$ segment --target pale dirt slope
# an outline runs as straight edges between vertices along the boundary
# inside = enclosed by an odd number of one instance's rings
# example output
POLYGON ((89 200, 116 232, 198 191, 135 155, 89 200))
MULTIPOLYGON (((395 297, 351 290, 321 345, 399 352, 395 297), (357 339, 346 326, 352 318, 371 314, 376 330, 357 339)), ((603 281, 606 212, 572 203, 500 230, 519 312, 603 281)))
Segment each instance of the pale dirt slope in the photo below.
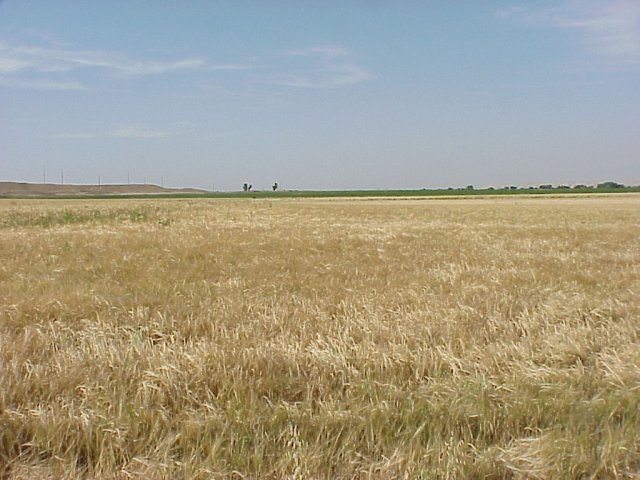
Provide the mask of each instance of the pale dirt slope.
POLYGON ((54 184, 40 184, 16 182, 0 182, 0 195, 7 196, 45 196, 68 195, 99 195, 112 194, 116 195, 121 194, 148 194, 171 193, 204 193, 204 190, 189 188, 181 189, 165 188, 155 185, 150 184, 110 185, 76 185, 70 184, 66 185, 54 184))

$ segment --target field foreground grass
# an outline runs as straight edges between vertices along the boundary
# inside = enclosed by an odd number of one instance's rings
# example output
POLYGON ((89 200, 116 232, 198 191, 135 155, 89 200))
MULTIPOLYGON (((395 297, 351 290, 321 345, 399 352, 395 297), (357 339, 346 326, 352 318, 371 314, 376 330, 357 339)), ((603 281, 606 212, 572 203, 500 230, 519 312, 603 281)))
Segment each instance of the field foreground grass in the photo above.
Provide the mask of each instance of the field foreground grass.
POLYGON ((221 200, 0 200, 0 479, 70 478, 639 478, 640 474, 640 200, 639 194, 582 198, 500 198, 455 200, 297 199, 221 200))

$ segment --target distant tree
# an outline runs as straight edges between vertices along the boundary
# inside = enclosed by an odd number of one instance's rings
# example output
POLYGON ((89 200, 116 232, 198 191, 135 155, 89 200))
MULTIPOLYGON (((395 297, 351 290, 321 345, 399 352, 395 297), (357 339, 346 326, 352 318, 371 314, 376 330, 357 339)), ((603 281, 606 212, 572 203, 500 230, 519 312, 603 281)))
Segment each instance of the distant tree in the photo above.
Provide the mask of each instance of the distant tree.
POLYGON ((559 189, 570 189, 570 186, 566 185, 560 185, 556 188, 559 189))
POLYGON ((472 185, 467 185, 466 189, 469 190, 474 190, 474 186, 472 185))
POLYGON ((587 188, 587 186, 583 184, 578 184, 573 186, 573 189, 583 189, 587 188))
POLYGON ((516 186, 511 186, 510 185, 509 190, 516 190, 519 188, 516 186))
POLYGON ((606 181, 608 182, 603 182, 598 184, 597 187, 598 188, 610 189, 615 188, 624 188, 624 185, 616 182, 610 181, 606 181))
POLYGON ((542 190, 546 190, 553 189, 553 185, 549 184, 542 184, 541 186, 540 184, 538 188, 542 190))
POLYGON ((243 191, 246 192, 249 190, 249 185, 246 183, 244 183, 243 186, 243 191))
POLYGON ((278 187, 278 183, 276 182, 275 182, 272 187, 273 191, 277 191, 278 187))
POLYGON ((251 191, 252 187, 252 185, 251 183, 248 187, 248 191, 251 191))

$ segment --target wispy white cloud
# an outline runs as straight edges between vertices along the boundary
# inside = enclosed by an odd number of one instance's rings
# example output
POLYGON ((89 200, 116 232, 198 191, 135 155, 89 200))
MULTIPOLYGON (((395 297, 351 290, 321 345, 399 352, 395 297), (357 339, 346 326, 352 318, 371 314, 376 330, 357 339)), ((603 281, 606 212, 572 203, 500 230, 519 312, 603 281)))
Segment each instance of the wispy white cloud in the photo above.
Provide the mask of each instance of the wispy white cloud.
POLYGON ((170 136, 174 134, 173 132, 155 130, 139 126, 123 126, 109 132, 107 136, 122 138, 161 138, 170 136))
POLYGON ((296 62, 286 71, 271 77, 270 82, 276 85, 304 88, 336 88, 360 83, 372 78, 372 74, 363 67, 356 64, 353 52, 346 48, 335 45, 324 45, 309 48, 292 50, 284 53, 290 58, 303 57, 305 61, 296 62))
POLYGON ((242 64, 222 64, 218 65, 213 65, 205 69, 211 71, 233 71, 248 70, 252 70, 258 68, 256 65, 242 64))
POLYGON ((19 58, 5 57, 1 56, 1 49, 0 52, 0 74, 4 74, 18 72, 25 69, 29 68, 31 65, 31 63, 25 60, 19 58))
POLYGON ((139 125, 121 125, 113 127, 102 132, 89 132, 85 131, 50 134, 46 135, 47 138, 62 139, 83 139, 106 138, 121 138, 140 139, 163 138, 179 134, 179 130, 157 130, 139 125))
POLYGON ((581 0, 567 0, 559 5, 541 9, 526 6, 514 7, 497 12, 499 16, 505 18, 516 18, 529 24, 537 25, 578 32, 582 34, 590 50, 597 54, 622 63, 633 64, 640 64, 640 1, 636 0, 581 0))
POLYGON ((142 59, 135 59, 119 53, 96 50, 85 50, 66 48, 58 48, 34 45, 15 45, 0 40, 0 86, 42 89, 77 90, 87 88, 81 82, 69 80, 79 71, 92 69, 101 70, 111 77, 132 78, 186 72, 215 72, 248 70, 257 67, 247 64, 234 63, 212 64, 203 57, 190 57, 167 61, 154 61, 142 59))
POLYGON ((277 85, 307 88, 333 88, 356 84, 372 78, 372 74, 359 66, 346 64, 348 65, 335 65, 322 67, 310 72, 296 74, 296 73, 280 75, 272 82, 277 85))
POLYGON ((202 70, 213 67, 207 64, 206 60, 202 58, 188 58, 167 62, 135 60, 128 57, 108 52, 98 51, 48 48, 37 46, 15 46, 0 42, 0 71, 5 72, 31 71, 40 73, 53 72, 65 72, 85 68, 99 68, 106 69, 115 74, 133 76, 156 75, 166 73, 190 70, 202 70))
MULTIPOLYGON (((359 83, 374 77, 371 73, 358 64, 356 55, 350 49, 337 45, 327 44, 284 52, 281 56, 262 66, 242 63, 212 63, 203 57, 196 56, 166 61, 139 59, 113 52, 97 50, 87 50, 56 46, 10 44, 0 39, 0 86, 41 89, 74 90, 89 89, 89 77, 78 76, 81 71, 90 70, 101 71, 111 77, 123 79, 186 72, 238 72, 258 69, 263 71, 252 77, 276 85, 304 88, 335 88, 359 83)), ((149 132, 127 132, 128 136, 150 137, 149 132)))
POLYGON ((348 56, 353 53, 348 49, 340 46, 334 45, 323 45, 325 46, 320 46, 303 49, 291 50, 287 52, 288 55, 297 56, 306 56, 317 55, 325 57, 333 57, 348 56))

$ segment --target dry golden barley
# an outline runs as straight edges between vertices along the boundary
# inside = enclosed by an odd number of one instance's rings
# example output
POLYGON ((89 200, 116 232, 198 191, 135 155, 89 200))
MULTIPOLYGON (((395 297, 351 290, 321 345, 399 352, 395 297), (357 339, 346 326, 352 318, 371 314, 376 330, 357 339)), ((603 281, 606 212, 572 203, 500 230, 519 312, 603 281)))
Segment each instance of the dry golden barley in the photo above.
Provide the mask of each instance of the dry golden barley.
POLYGON ((633 478, 640 468, 640 195, 543 198, 255 200, 0 200, 0 477, 7 478, 542 478, 633 478))

